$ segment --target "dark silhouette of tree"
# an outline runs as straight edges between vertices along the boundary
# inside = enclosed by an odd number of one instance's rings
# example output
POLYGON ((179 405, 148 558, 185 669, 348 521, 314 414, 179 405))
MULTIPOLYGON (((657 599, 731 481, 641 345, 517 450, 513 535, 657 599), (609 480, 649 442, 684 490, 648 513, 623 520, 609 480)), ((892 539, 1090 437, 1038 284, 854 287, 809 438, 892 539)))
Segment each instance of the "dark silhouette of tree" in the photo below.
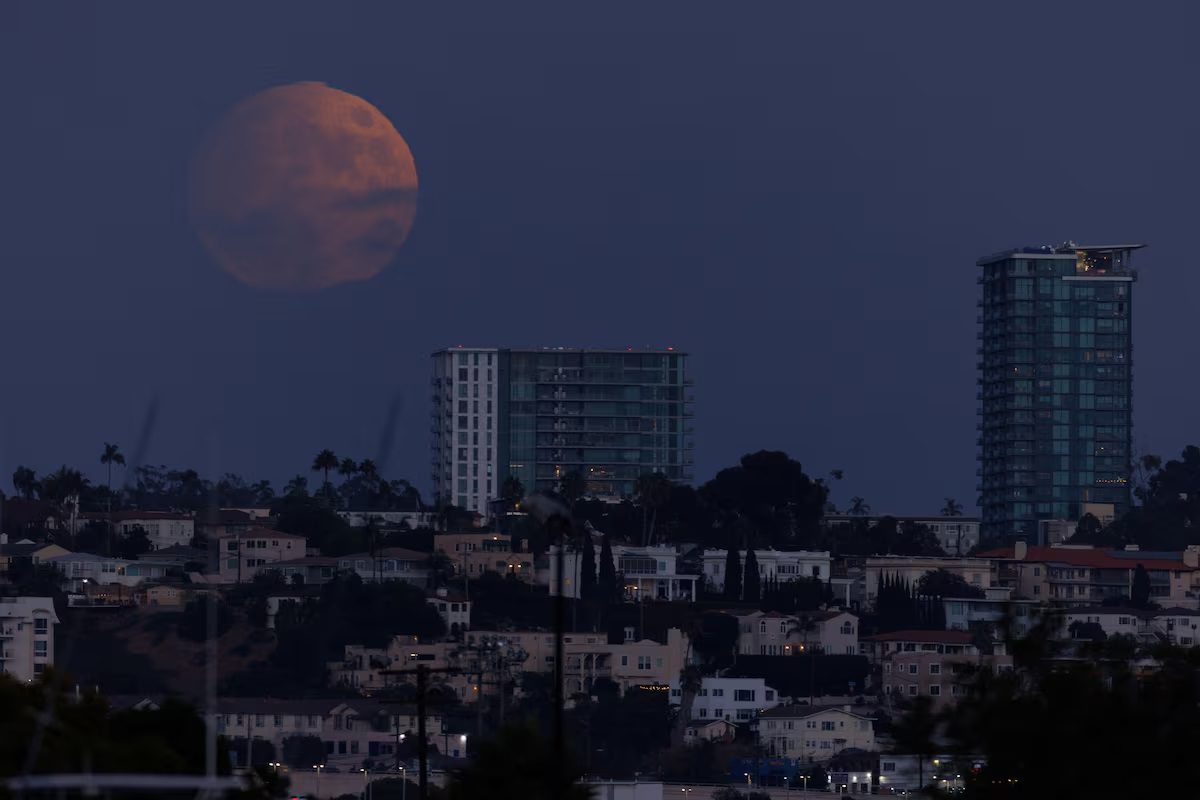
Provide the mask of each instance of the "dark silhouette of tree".
POLYGON ((510 475, 505 478, 501 487, 500 497, 505 503, 507 510, 515 510, 525 495, 525 488, 519 479, 515 475, 510 475))
POLYGON ((869 514, 871 509, 865 499, 860 496, 855 496, 851 498, 849 507, 847 513, 854 516, 865 516, 869 514))
POLYGON ((453 775, 448 790, 449 800, 549 800, 586 800, 591 797, 590 789, 578 783, 579 771, 570 763, 563 764, 555 763, 550 744, 533 724, 506 727, 481 743, 467 767, 453 775))
POLYGON ((951 517, 962 516, 962 505, 953 498, 947 497, 945 499, 945 503, 940 512, 942 516, 951 517))
POLYGON ((323 487, 329 487, 329 475, 330 471, 338 468, 340 463, 337 457, 333 451, 329 449, 322 449, 315 457, 311 467, 312 471, 323 473, 323 487))
POLYGON ((1071 539, 1071 543, 1086 544, 1096 544, 1107 543, 1102 541, 1102 525, 1099 519, 1090 513, 1086 513, 1080 518, 1071 539))
POLYGON ((635 487, 636 500, 642 511, 643 523, 641 542, 643 546, 649 545, 654 539, 654 533, 659 512, 670 500, 672 485, 662 472, 642 474, 637 480, 635 487))
POLYGON ((596 597, 597 573, 596 556, 591 534, 585 531, 583 535, 582 551, 580 557, 579 592, 579 599, 586 601, 591 601, 596 597))
POLYGON ((937 597, 974 598, 981 599, 985 597, 985 592, 980 588, 967 583, 961 576, 943 569, 927 571, 919 580, 917 584, 917 591, 918 595, 937 597))
POLYGON ((597 588, 599 596, 605 603, 619 601, 619 589, 614 556, 609 535, 606 531, 602 538, 600 557, 598 568, 598 583, 597 588))
POLYGON ((1131 585, 1130 598, 1131 605, 1135 608, 1149 608, 1151 603, 1151 583, 1149 575, 1143 564, 1138 563, 1135 569, 1131 585))
POLYGON ((106 485, 110 494, 112 491, 112 464, 123 466, 127 463, 123 454, 121 453, 118 445, 106 442, 102 453, 100 457, 100 464, 107 466, 107 474, 106 485))
POLYGON ((748 549, 745 560, 743 588, 743 599, 748 602, 759 602, 761 595, 761 579, 756 555, 753 549, 748 549))
POLYGON ((15 491, 24 499, 31 500, 36 496, 39 486, 35 471, 25 466, 18 466, 12 476, 12 483, 15 491))
POLYGON ((730 600, 740 600, 742 596, 742 566, 740 556, 735 543, 731 542, 731 546, 727 550, 723 596, 730 600))
POLYGON ((582 498, 586 490, 586 483, 582 475, 577 471, 570 471, 561 476, 558 483, 558 492, 569 505, 572 505, 582 498))
POLYGON ((739 466, 723 469, 700 489, 700 498, 725 535, 753 533, 757 539, 779 546, 804 546, 816 542, 820 535, 820 524, 828 494, 827 487, 805 475, 801 465, 780 451, 760 451, 742 457, 739 466))
POLYGON ((894 723, 892 727, 892 737, 899 752, 910 753, 918 756, 918 785, 922 791, 926 787, 924 765, 932 756, 935 749, 935 738, 939 725, 939 719, 933 708, 933 701, 928 695, 919 695, 915 699, 909 712, 894 723))

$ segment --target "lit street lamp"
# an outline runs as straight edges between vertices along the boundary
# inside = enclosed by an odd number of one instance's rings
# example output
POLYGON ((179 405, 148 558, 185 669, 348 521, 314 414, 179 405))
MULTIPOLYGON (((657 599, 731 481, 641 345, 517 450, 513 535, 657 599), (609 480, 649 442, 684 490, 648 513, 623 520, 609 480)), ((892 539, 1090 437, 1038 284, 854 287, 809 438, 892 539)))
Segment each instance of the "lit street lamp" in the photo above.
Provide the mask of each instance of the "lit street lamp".
POLYGON ((316 796, 320 797, 320 781, 321 771, 325 766, 323 763, 318 765, 313 765, 313 769, 315 770, 316 774, 316 796))

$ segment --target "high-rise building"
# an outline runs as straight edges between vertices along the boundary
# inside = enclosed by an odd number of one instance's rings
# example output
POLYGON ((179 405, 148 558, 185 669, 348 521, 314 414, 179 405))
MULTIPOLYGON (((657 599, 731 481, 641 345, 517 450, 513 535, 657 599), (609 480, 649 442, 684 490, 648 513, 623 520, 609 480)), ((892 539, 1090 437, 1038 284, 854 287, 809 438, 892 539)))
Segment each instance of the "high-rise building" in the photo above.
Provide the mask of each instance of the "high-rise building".
POLYGON ((1036 540, 1039 520, 1078 520, 1087 506, 1110 504, 1117 515, 1129 508, 1132 435, 1132 288, 1137 276, 1131 262, 1138 244, 1090 246, 1069 243, 1056 247, 1014 249, 980 259, 982 296, 979 302, 979 482, 982 538, 1019 534, 1036 540))
POLYGON ((527 490, 555 490, 564 474, 579 472, 588 495, 604 498, 632 496, 637 478, 645 473, 661 473, 676 483, 691 481, 691 381, 686 375, 686 354, 673 350, 616 350, 561 348, 517 349, 455 347, 433 353, 433 486, 439 499, 487 516, 489 502, 499 496, 506 477, 515 476, 527 490))

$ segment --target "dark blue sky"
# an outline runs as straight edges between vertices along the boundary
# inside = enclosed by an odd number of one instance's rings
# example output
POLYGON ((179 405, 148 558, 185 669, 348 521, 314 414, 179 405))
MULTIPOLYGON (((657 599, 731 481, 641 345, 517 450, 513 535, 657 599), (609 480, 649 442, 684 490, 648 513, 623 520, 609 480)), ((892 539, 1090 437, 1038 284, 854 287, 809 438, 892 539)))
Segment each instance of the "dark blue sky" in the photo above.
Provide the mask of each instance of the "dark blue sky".
POLYGON ((1136 442, 1142 450, 1172 454, 1196 439, 1197 342, 1192 315, 1200 284, 1191 249, 1197 207, 1197 12, 1190 3, 973 3, 606 4, 584 13, 570 4, 378 4, 321 6, 234 3, 77 5, 59 13, 38 2, 0 8, 0 335, 5 355, 0 397, 0 484, 22 462, 43 471, 66 461, 94 470, 104 439, 133 447, 148 402, 158 396, 161 408, 147 460, 282 480, 306 469, 317 448, 374 458, 389 402, 404 399, 388 473, 428 488, 428 352, 446 344, 673 345, 690 351, 697 384, 697 478, 704 479, 753 448, 786 449, 813 474, 845 469, 837 500, 861 493, 877 511, 935 511, 949 494, 974 507, 976 257, 1021 243, 1145 241, 1135 309, 1136 442), (320 80, 374 102, 410 142, 422 181, 417 221, 405 250, 379 279, 310 296, 276 296, 241 287, 214 266, 185 222, 186 166, 198 139, 226 108, 253 91, 298 80, 320 80))

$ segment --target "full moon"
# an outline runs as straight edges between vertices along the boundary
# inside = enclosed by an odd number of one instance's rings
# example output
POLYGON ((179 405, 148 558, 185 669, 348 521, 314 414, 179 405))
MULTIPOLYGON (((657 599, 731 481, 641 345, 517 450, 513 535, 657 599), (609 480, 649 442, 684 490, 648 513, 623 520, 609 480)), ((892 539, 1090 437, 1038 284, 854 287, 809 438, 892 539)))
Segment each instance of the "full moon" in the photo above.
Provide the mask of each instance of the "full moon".
POLYGON ((343 283, 368 280, 384 269, 397 253, 411 231, 417 202, 417 175, 410 148, 388 119, 376 107, 356 96, 312 81, 271 88, 240 101, 220 120, 200 147, 193 162, 190 191, 190 216, 197 233, 216 261, 240 282, 256 288, 289 291, 315 291, 343 283))

